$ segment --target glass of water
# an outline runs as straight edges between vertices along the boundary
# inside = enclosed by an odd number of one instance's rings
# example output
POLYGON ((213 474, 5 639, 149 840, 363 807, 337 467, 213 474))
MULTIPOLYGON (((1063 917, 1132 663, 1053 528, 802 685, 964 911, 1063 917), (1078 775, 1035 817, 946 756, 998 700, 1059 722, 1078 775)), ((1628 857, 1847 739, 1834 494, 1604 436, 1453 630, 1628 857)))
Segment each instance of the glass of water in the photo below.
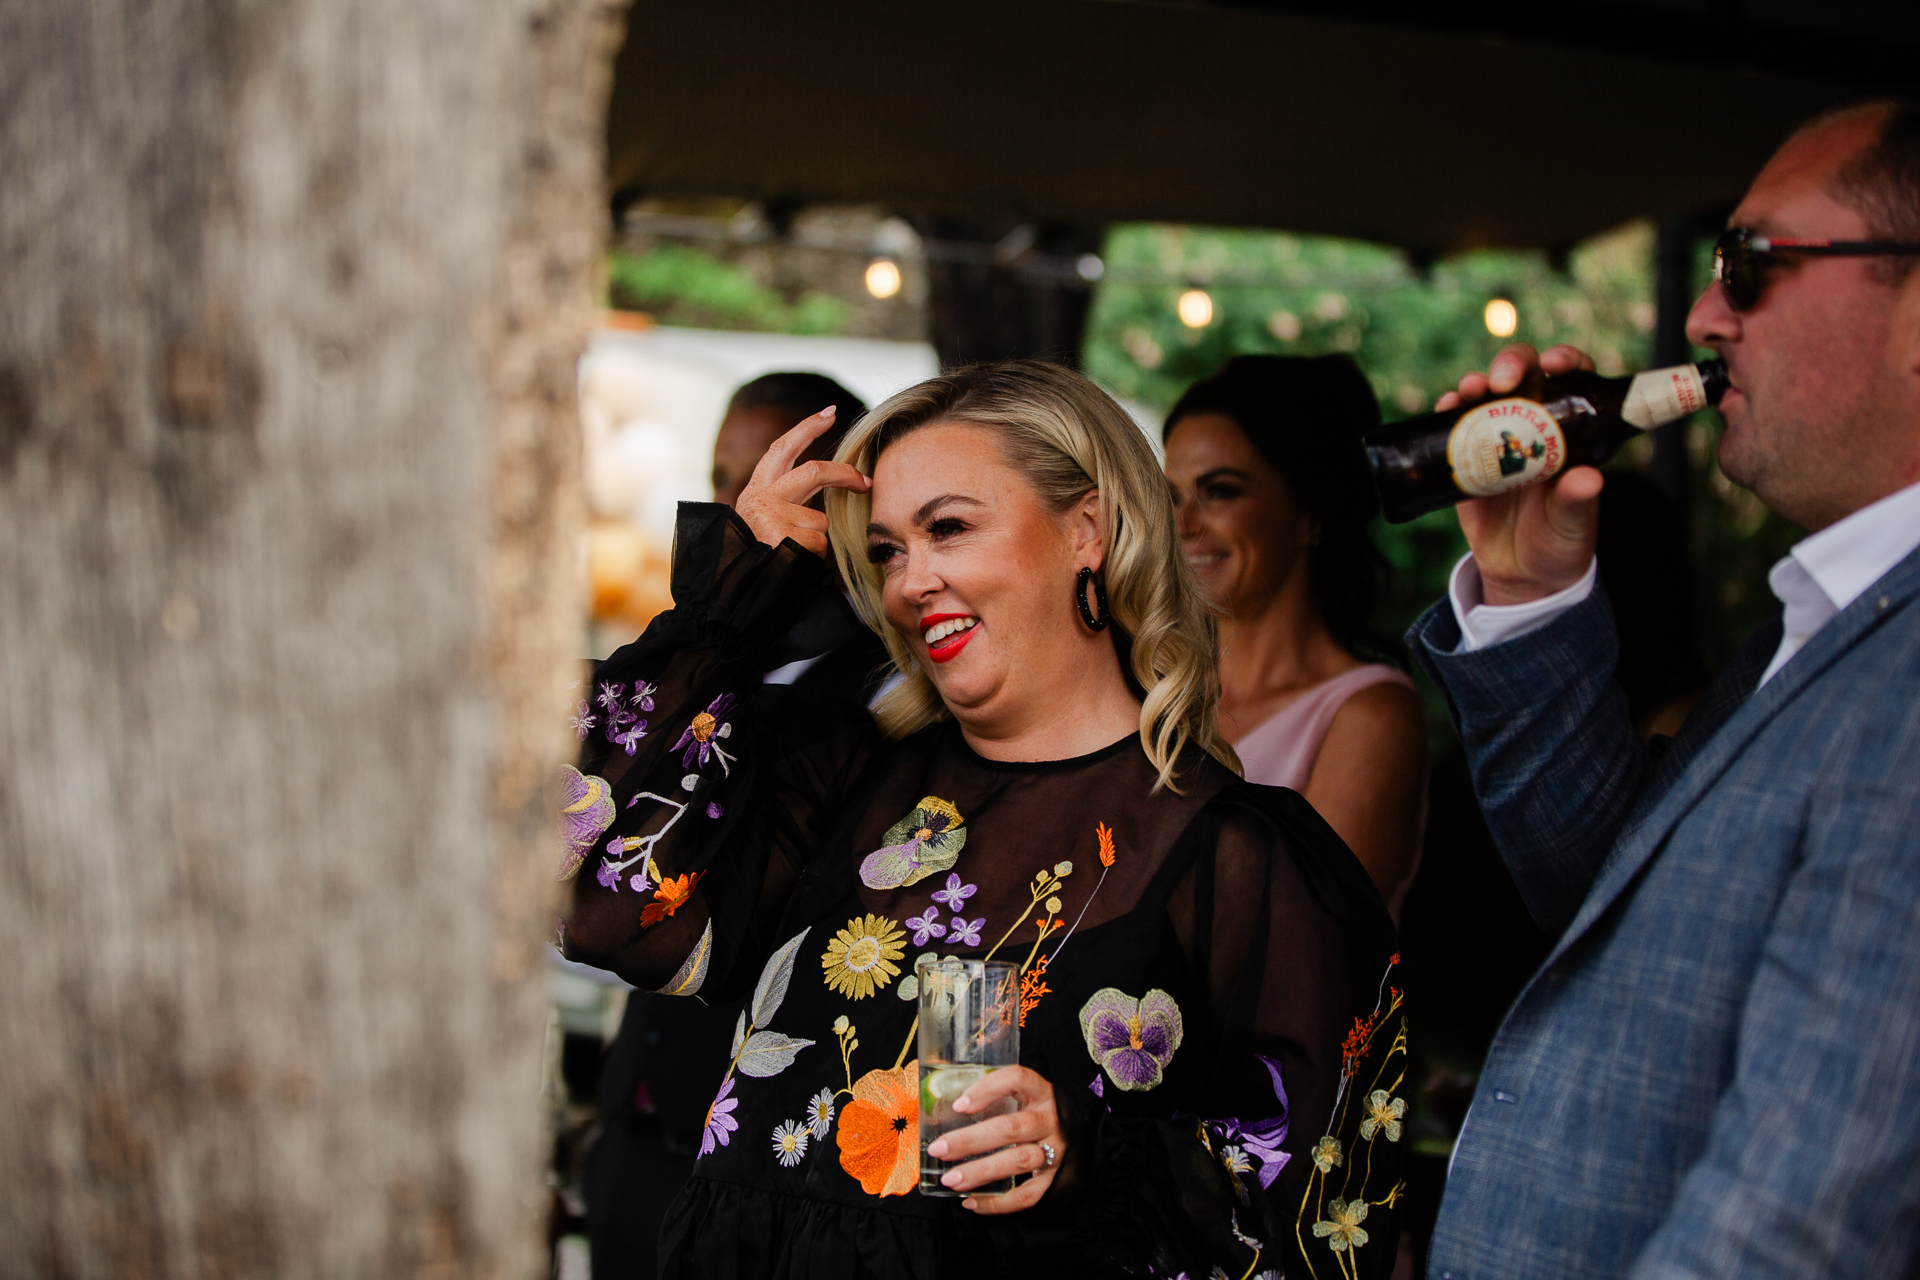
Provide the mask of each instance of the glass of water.
POLYGON ((941 1185, 941 1175, 965 1161, 943 1161, 927 1155, 927 1146, 950 1131, 1019 1109, 1017 1099, 1009 1097, 982 1112, 962 1114, 953 1111, 953 1102, 993 1069, 1019 1064, 1019 971, 1014 962, 925 957, 915 964, 919 992, 919 1132, 921 1156, 920 1193, 925 1195, 944 1196, 998 1195, 1014 1189, 1011 1178, 960 1192, 941 1185))

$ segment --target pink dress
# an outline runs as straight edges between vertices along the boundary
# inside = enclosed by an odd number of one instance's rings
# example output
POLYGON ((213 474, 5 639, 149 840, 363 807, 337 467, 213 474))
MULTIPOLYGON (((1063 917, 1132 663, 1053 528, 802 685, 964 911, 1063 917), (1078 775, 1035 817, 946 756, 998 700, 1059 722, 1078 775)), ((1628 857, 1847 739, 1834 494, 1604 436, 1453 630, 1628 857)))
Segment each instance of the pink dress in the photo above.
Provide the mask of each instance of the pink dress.
MULTIPOLYGON (((1379 683, 1397 683, 1413 689, 1412 679, 1395 667, 1368 663, 1307 689, 1234 744, 1249 782, 1286 787, 1303 793, 1332 721, 1345 701, 1358 691, 1379 683)), ((1417 850, 1413 867, 1388 904, 1395 920, 1420 859, 1417 850)), ((1423 786, 1420 817, 1424 826, 1426 799, 1423 786)))

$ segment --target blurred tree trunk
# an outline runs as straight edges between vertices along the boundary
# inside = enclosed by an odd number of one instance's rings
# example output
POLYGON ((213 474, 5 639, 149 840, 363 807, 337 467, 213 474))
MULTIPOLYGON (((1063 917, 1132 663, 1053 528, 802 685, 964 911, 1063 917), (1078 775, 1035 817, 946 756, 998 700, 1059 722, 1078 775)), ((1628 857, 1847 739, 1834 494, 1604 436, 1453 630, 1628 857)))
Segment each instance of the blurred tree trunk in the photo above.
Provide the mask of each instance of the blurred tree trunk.
POLYGON ((587 328, 600 226, 604 102, 619 15, 606 0, 326 0, 0 0, 0 859, 0 1277, 522 1277, 541 1274, 540 935, 550 924, 544 766, 568 754, 559 714, 577 637, 574 361, 587 328))

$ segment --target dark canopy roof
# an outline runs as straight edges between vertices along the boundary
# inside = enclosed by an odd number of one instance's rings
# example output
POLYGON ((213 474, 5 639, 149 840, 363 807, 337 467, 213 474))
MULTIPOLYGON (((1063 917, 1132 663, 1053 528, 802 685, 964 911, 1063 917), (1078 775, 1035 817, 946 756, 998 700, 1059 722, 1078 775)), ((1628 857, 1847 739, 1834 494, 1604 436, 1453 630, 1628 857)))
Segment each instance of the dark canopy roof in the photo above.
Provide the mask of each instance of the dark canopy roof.
POLYGON ((992 0, 952 3, 639 0, 617 68, 608 138, 613 187, 640 194, 733 196, 779 201, 881 202, 902 210, 1086 223, 1163 220, 1333 233, 1435 251, 1494 245, 1560 247, 1639 215, 1730 206, 1791 125, 1823 107, 1900 84, 1920 65, 1920 5, 1907 0, 1651 0, 1471 5, 1392 0, 1212 5, 1106 0, 992 0))

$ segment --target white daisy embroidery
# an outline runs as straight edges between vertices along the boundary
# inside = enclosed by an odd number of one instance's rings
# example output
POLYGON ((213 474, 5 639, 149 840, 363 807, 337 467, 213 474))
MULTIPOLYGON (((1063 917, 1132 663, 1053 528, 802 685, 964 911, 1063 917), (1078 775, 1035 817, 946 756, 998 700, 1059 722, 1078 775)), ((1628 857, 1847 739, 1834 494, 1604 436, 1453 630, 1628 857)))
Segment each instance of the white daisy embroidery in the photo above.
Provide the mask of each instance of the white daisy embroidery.
POLYGON ((806 1152, 810 1137, 809 1130, 806 1126, 794 1121, 785 1121, 776 1127, 772 1136, 772 1149, 781 1166, 790 1168, 797 1165, 806 1152))

